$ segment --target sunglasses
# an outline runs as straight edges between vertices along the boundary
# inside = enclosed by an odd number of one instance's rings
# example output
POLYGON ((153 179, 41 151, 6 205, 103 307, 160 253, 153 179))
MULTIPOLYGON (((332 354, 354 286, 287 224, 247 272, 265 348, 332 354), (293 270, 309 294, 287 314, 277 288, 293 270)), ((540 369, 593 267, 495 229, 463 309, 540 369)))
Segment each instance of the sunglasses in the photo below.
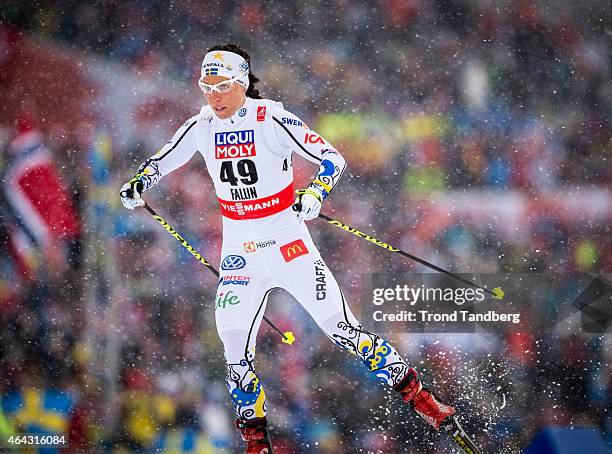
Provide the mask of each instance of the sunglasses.
POLYGON ((204 81, 204 75, 199 79, 198 84, 202 91, 206 94, 211 94, 215 92, 222 93, 220 94, 228 93, 237 79, 247 73, 249 69, 225 81, 220 82, 216 84, 206 84, 204 81))

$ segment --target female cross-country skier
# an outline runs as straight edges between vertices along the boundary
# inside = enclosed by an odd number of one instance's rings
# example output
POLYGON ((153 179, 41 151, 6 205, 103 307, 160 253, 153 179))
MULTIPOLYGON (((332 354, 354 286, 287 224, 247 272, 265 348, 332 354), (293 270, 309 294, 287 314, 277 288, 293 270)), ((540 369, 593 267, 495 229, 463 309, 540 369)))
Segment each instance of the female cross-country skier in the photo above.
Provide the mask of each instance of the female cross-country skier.
POLYGON ((267 298, 272 289, 282 287, 295 297, 332 341, 357 356, 370 372, 396 390, 429 425, 438 431, 455 422, 453 407, 444 404, 422 385, 416 373, 385 339, 364 330, 351 312, 335 279, 312 240, 304 221, 317 218, 322 204, 337 184, 346 169, 345 160, 334 147, 278 102, 262 99, 254 85, 258 80, 251 71, 250 55, 237 45, 228 44, 212 47, 204 56, 199 83, 208 105, 182 125, 167 144, 142 164, 133 179, 121 188, 121 200, 130 210, 145 204, 140 195, 158 183, 161 178, 186 163, 198 151, 203 157, 214 185, 223 220, 223 245, 215 312, 216 326, 224 347, 227 370, 227 386, 237 414, 236 425, 247 444, 246 453, 273 453, 266 420, 266 399, 262 383, 254 368, 256 337, 265 311, 267 298), (293 185, 292 152, 318 165, 320 170, 307 188, 296 192, 293 185))

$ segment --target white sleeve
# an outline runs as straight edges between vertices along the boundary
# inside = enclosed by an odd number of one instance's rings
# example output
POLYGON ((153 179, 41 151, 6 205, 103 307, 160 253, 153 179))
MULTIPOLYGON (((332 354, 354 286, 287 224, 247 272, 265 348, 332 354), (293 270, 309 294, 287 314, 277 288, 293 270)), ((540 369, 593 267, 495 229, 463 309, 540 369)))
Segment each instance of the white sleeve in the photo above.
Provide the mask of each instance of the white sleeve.
POLYGON ((182 125, 175 133, 170 141, 166 144, 154 155, 143 163, 140 167, 135 177, 140 179, 144 186, 145 191, 156 185, 161 178, 185 164, 193 156, 197 149, 196 138, 196 126, 199 116, 194 116, 182 125))
POLYGON ((276 134, 281 144, 290 150, 295 152, 311 162, 319 164, 319 171, 309 187, 317 190, 321 193, 323 200, 327 197, 333 188, 338 182, 346 168, 346 161, 334 147, 322 137, 310 128, 295 115, 283 109, 276 109, 273 116, 274 125, 276 134))

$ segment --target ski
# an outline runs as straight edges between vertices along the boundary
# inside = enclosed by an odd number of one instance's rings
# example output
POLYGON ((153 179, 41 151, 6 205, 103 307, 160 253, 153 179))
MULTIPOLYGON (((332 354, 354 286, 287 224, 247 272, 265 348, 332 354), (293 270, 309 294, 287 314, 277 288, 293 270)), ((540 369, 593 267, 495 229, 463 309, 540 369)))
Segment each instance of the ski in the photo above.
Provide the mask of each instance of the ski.
POLYGON ((442 423, 441 430, 449 434, 452 440, 459 449, 462 452, 466 454, 482 454, 478 447, 474 443, 466 433, 455 416, 442 423))

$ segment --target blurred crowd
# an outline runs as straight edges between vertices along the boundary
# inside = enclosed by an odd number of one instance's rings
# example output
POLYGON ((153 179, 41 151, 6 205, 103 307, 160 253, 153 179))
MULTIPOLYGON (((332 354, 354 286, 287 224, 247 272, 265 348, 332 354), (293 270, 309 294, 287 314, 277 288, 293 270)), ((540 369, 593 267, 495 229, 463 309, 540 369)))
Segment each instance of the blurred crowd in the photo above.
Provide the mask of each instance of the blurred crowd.
MULTIPOLYGON (((441 266, 459 272, 611 273, 612 265, 610 190, 611 25, 603 1, 412 1, 381 0, 172 2, 164 1, 6 1, 0 9, 0 96, 29 81, 28 74, 11 74, 21 55, 17 43, 24 38, 42 40, 50 59, 67 49, 79 65, 94 60, 110 68, 117 64, 145 82, 151 76, 191 84, 195 100, 200 63, 208 46, 237 41, 250 52, 263 97, 279 100, 337 147, 347 159, 350 171, 323 209, 333 216, 441 266)), ((69 432, 72 452, 241 452, 225 388, 222 346, 214 331, 214 278, 145 213, 121 210, 117 190, 151 153, 148 131, 119 146, 98 130, 109 118, 96 115, 95 102, 78 101, 97 89, 70 81, 75 96, 55 99, 64 76, 59 67, 15 108, 15 96, 0 109, 0 171, 4 178, 22 147, 19 136, 36 129, 52 154, 82 227, 79 234, 24 255, 6 193, 0 198, 0 433, 25 431, 69 432), (73 104, 54 116, 42 111, 43 97, 49 105, 73 104)), ((458 404, 466 425, 487 452, 514 453, 527 446, 540 426, 595 426, 612 446, 610 337, 578 334, 560 340, 550 333, 526 332, 501 335, 392 335, 392 339, 441 395, 458 404)), ((361 365, 327 340, 289 296, 280 291, 271 298, 268 315, 283 330, 293 330, 298 340, 292 348, 280 343, 275 332, 261 326, 257 364, 268 397, 273 435, 280 453, 441 452, 445 445, 379 384, 370 381, 361 365)), ((148 201, 213 264, 219 263, 221 230, 211 182, 202 165, 194 162, 166 177, 148 201)), ((315 220, 310 231, 357 314, 361 309, 361 274, 424 270, 315 220)), ((295 168, 297 184, 306 184, 317 169, 298 161, 295 168)), ((178 127, 186 118, 172 118, 159 127, 178 127)))

